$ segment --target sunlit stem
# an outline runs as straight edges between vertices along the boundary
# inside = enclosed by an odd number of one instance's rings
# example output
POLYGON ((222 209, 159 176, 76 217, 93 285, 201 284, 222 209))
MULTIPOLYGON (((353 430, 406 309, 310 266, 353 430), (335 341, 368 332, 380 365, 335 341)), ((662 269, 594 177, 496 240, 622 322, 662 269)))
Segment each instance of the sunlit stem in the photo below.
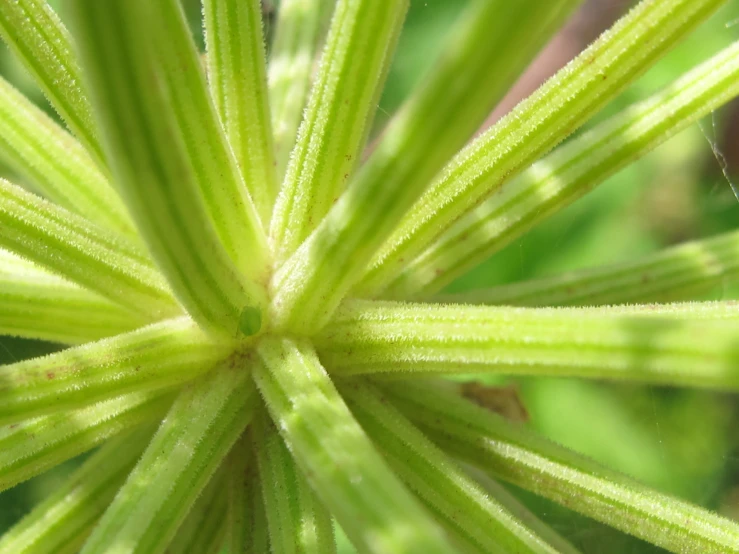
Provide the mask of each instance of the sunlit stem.
POLYGON ((3 534, 0 540, 0 554, 56 554, 70 552, 77 552, 133 467, 154 431, 153 427, 147 427, 110 439, 59 487, 16 524, 3 534))
POLYGON ((88 450, 121 433, 144 423, 151 423, 161 418, 172 403, 172 396, 159 393, 131 393, 78 410, 66 411, 25 421, 17 425, 6 426, 0 432, 0 490, 8 489, 88 450))
POLYGON ((367 132, 371 123, 404 19, 407 1, 342 0, 337 3, 316 79, 287 169, 287 173, 276 205, 270 233, 278 262, 284 261, 318 225, 342 192, 359 161, 367 132))
POLYGON ((255 421, 255 438, 258 445, 257 454, 260 475, 265 485, 262 489, 272 551, 284 554, 330 554, 336 550, 331 519, 329 514, 310 488, 302 475, 281 437, 265 412, 255 421))
POLYGON ((104 166, 104 155, 96 134, 90 103, 82 89, 81 71, 75 55, 71 37, 57 15, 45 0, 13 0, 0 2, 0 31, 5 41, 16 54, 33 76, 51 103, 73 132, 94 156, 97 162, 104 166))
POLYGON ((726 284, 731 284, 739 279, 739 232, 732 232, 703 240, 690 242, 669 248, 633 261, 590 269, 586 269, 556 276, 456 294, 432 296, 433 301, 444 302, 530 306, 595 305, 660 301, 687 298, 697 293, 726 284))
POLYGON ((295 143, 312 79, 316 55, 322 36, 333 8, 331 0, 281 0, 278 11, 275 35, 269 62, 268 77, 272 125, 274 132, 274 145, 277 164, 276 168, 278 179, 282 181, 290 154, 295 143))
POLYGON ((0 367, 0 424, 17 422, 32 417, 65 409, 81 408, 97 401, 131 392, 161 389, 181 384, 212 369, 215 364, 228 356, 229 351, 214 343, 186 317, 145 327, 136 331, 69 349, 44 357, 35 358, 0 367))
POLYGON ((559 552, 528 528, 504 507, 478 487, 462 470, 400 413, 393 408, 379 390, 360 381, 347 381, 341 389, 357 419, 399 476, 430 508, 440 521, 450 530, 452 535, 475 552, 555 553, 559 552))
POLYGON ((501 0, 476 0, 471 3, 450 33, 441 57, 415 95, 408 99, 390 124, 370 157, 316 229, 276 273, 272 282, 273 296, 272 315, 278 328, 285 327, 298 334, 308 334, 326 323, 341 300, 366 269, 368 262, 443 164, 468 139, 509 85, 526 66, 540 46, 559 26, 564 16, 577 4, 579 0, 531 1, 525 5, 501 0), (512 55, 500 56, 503 47, 512 55))
POLYGON ((167 549, 167 554, 218 554, 222 549, 226 534, 227 524, 226 515, 228 503, 228 493, 226 477, 226 470, 223 465, 211 478, 206 487, 200 495, 183 522, 173 540, 167 549))
POLYGON ((711 305, 720 315, 712 321, 709 317, 689 318, 690 307, 679 309, 656 306, 645 308, 528 308, 359 302, 347 303, 317 341, 317 348, 326 367, 338 374, 384 373, 396 377, 407 377, 411 374, 443 374, 484 373, 519 375, 543 375, 622 380, 680 386, 706 387, 727 390, 739 390, 739 319, 730 315, 736 310, 718 303, 711 305))
POLYGON ((404 216, 392 235, 374 257, 369 269, 357 291, 363 296, 378 295, 407 263, 415 258, 454 222, 497 191, 504 182, 519 173, 563 140, 614 97, 723 4, 726 0, 645 0, 637 5, 576 58, 483 134, 456 155, 425 193, 404 216))
POLYGON ((541 438, 522 426, 517 426, 457 396, 440 384, 431 385, 411 383, 403 387, 385 387, 386 394, 397 401, 399 408, 430 435, 437 444, 485 471, 616 528, 674 552, 702 554, 708 552, 739 553, 739 525, 704 509, 650 489, 585 457, 541 438))
POLYGON ((260 343, 258 351, 262 363, 254 368, 254 377, 277 428, 314 491, 339 522, 352 541, 361 551, 382 554, 393 552, 426 554, 451 552, 451 548, 427 513, 393 473, 350 413, 309 344, 284 338, 267 338, 260 343))
POLYGON ((147 318, 135 314, 93 292, 58 277, 11 253, 0 250, 0 334, 45 340, 65 344, 74 344, 91 341, 129 331, 148 323, 147 318))
POLYGON ((255 444, 251 425, 233 447, 227 460, 228 470, 227 485, 228 491, 228 505, 226 543, 230 554, 262 554, 270 551, 268 529, 256 456, 260 445, 255 444))
MULTIPOLYGON (((506 183, 487 201, 461 219, 444 233, 424 252, 409 264, 383 292, 386 297, 427 297, 466 272, 553 214, 563 209, 590 191, 616 172, 739 94, 739 41, 694 69, 654 96, 627 109, 583 134, 533 166, 516 179, 506 183)), ((662 280, 658 278, 656 283, 646 281, 631 287, 632 293, 643 292, 645 297, 632 300, 648 299, 662 280)), ((713 255, 710 251, 701 259, 694 255, 696 271, 681 278, 692 279, 713 255)), ((706 267, 707 277, 713 276, 721 265, 721 254, 718 261, 706 267)), ((665 282, 663 286, 679 286, 680 275, 677 282, 665 282)))
POLYGON ((233 367, 221 367, 185 389, 179 394, 148 447, 82 550, 83 554, 108 553, 110 544, 126 544, 138 554, 162 552, 170 542, 200 493, 249 422, 256 402, 254 387, 245 368, 237 364, 233 367))

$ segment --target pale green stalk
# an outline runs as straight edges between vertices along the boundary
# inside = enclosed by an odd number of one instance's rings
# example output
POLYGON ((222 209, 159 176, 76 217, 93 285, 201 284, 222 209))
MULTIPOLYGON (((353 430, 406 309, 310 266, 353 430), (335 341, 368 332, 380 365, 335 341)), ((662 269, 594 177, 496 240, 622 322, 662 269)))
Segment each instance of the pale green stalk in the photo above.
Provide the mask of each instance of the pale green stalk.
POLYGON ((79 142, 4 80, 0 78, 0 155, 9 166, 24 177, 33 188, 64 208, 77 213, 106 228, 117 231, 128 237, 135 237, 135 232, 125 207, 89 154, 79 142))
POLYGON ((0 490, 5 490, 44 472, 59 464, 91 449, 114 436, 144 423, 148 423, 161 419, 172 402, 172 396, 154 392, 128 394, 73 411, 61 411, 52 415, 27 420, 19 424, 6 426, 0 429, 0 490))
POLYGON ((270 539, 271 552, 283 554, 294 554, 298 553, 297 530, 299 524, 297 520, 297 496, 296 467, 281 439, 269 421, 266 412, 256 419, 254 426, 255 441, 257 445, 256 454, 260 479, 263 484, 262 493, 270 539))
POLYGON ((462 468, 489 496, 502 505, 527 527, 537 534, 554 548, 560 554, 582 554, 571 543, 555 531, 553 527, 543 521, 532 512, 513 494, 497 481, 478 469, 463 462, 459 462, 462 468))
POLYGON ((209 89, 247 188, 264 227, 268 227, 277 190, 277 183, 266 78, 265 49, 261 18, 260 2, 250 0, 235 2, 228 0, 204 0, 203 7, 209 89))
POLYGON ((331 517, 310 488, 301 473, 282 439, 264 411, 256 421, 255 436, 258 446, 256 450, 260 476, 263 484, 262 491, 272 552, 283 554, 330 554, 336 551, 331 517))
POLYGON ((524 427, 515 425, 438 387, 412 383, 407 386, 386 389, 387 396, 398 399, 400 409, 423 428, 443 448, 492 474, 625 532, 647 540, 670 551, 683 554, 727 554, 739 552, 739 524, 694 505, 657 492, 575 453, 535 435, 524 427))
POLYGON ((45 340, 59 343, 74 344, 90 341, 128 331, 148 323, 147 319, 121 307, 96 294, 45 271, 31 263, 0 249, 0 334, 45 340))
POLYGON ((509 308, 454 305, 421 305, 364 301, 349 303, 317 340, 317 348, 326 367, 338 374, 386 373, 402 377, 411 374, 450 374, 487 372, 512 375, 542 375, 607 379, 730 390, 739 390, 739 319, 726 318, 712 321, 707 318, 692 320, 669 308, 661 314, 657 305, 645 315, 632 310, 532 308, 509 308))
POLYGON ((313 68, 324 24, 332 12, 332 6, 328 0, 281 0, 277 15, 277 25, 268 68, 269 93, 276 162, 276 171, 280 181, 284 175, 289 156, 296 141, 297 131, 303 116, 304 107, 312 81, 313 68))
POLYGON ((300 526, 298 530, 298 544, 300 548, 299 552, 307 554, 336 554, 336 549, 333 522, 330 514, 310 487, 304 475, 298 472, 297 479, 298 508, 300 515, 300 526))
POLYGON ((136 247, 80 217, 0 179, 0 246, 34 262, 44 268, 103 296, 124 307, 154 319, 176 315, 182 312, 172 297, 166 282, 151 264, 150 259, 136 247))
POLYGON ((263 284, 241 274, 251 260, 251 276, 264 280, 264 233, 240 177, 207 92, 189 32, 176 0, 102 3, 96 0, 75 0, 69 4, 74 8, 77 38, 93 100, 116 181, 154 257, 182 304, 198 323, 214 333, 227 337, 255 334, 261 327, 266 298, 263 284), (255 313, 255 324, 244 329, 240 322, 244 312, 255 313), (239 262, 238 268, 229 255, 239 262))
POLYGON ((167 554, 217 554, 221 552, 226 534, 226 514, 228 506, 228 493, 225 467, 221 466, 210 480, 190 510, 171 543, 166 550, 167 554))
POLYGON ((228 467, 227 471, 228 503, 226 542, 229 554, 265 554, 270 551, 268 529, 256 458, 259 445, 254 442, 251 425, 249 430, 245 431, 232 449, 227 460, 228 467))
POLYGON ((277 337, 263 339, 257 349, 262 362, 254 367, 254 377, 277 428, 285 441, 297 464, 322 502, 331 512, 360 551, 384 554, 390 552, 428 554, 451 552, 450 545, 427 513, 393 473, 353 417, 334 387, 309 344, 277 337))
POLYGON ((635 7, 588 48, 481 136, 455 156, 428 190, 405 215, 401 223, 371 262, 371 266, 358 289, 361 295, 377 295, 396 276, 404 264, 414 259, 444 231, 463 215, 497 191, 504 182, 527 167, 570 134, 614 97, 723 4, 726 0, 645 0, 635 7))
POLYGON ((164 551, 212 475, 249 422, 256 400, 253 386, 246 368, 238 364, 233 367, 223 367, 184 389, 177 398, 144 454, 83 548, 82 554, 110 553, 109 545, 116 545, 124 551, 144 554, 164 551))
POLYGON ((408 100, 386 130, 383 138, 345 192, 313 233, 281 268, 273 280, 274 295, 273 306, 277 325, 289 326, 293 332, 307 334, 326 323, 342 298, 361 276, 372 256, 392 231, 411 203, 418 198, 430 180, 443 164, 469 137, 542 45, 577 4, 577 0, 534 0, 525 4, 494 0, 475 0, 452 30, 444 52, 417 93, 408 100), (499 55, 504 48, 508 55, 499 55))
POLYGON ((163 322, 126 334, 72 348, 43 357, 39 357, 0 367, 0 423, 12 423, 31 417, 67 409, 81 408, 96 401, 117 396, 124 393, 159 389, 181 384, 207 371, 230 354, 228 350, 214 344, 188 317, 163 322))
POLYGON ((111 501, 133 467, 153 432, 153 428, 147 427, 109 440, 94 454, 89 458, 58 488, 0 537, 0 554, 73 554, 78 552, 97 520, 111 501))
POLYGON ((663 250, 636 260, 590 269, 584 269, 560 275, 469 292, 432 297, 434 301, 482 304, 501 304, 525 306, 596 305, 614 303, 632 303, 687 298, 694 293, 739 280, 739 230, 698 241, 689 242, 663 250))
POLYGON ((341 390, 355 416, 399 477, 426 503, 441 522, 452 530, 451 535, 465 545, 465 551, 487 554, 524 553, 555 553, 559 552, 527 527, 499 503, 490 497, 445 454, 429 440, 410 422, 390 405, 382 393, 370 385, 349 380, 341 390))
POLYGON ((408 0, 340 0, 337 4, 309 101, 287 169, 287 174, 279 195, 270 231, 270 236, 277 261, 282 262, 289 257, 322 220, 341 193, 359 161, 367 132, 376 108, 408 6, 408 0))
POLYGON ((242 544, 244 553, 249 554, 262 554, 270 551, 270 547, 267 520, 263 499, 262 490, 263 484, 258 479, 249 486, 249 497, 250 501, 249 506, 253 511, 251 517, 252 523, 251 527, 252 531, 247 542, 242 544))
MULTIPOLYGON (((662 304, 633 304, 592 307, 587 308, 588 313, 610 316, 620 316, 637 315, 643 317, 665 318, 665 317, 689 320, 724 320, 739 319, 739 300, 727 300, 725 301, 701 301, 681 302, 662 304)), ((561 314, 565 309, 574 315, 579 314, 582 308, 559 308, 561 314)))
POLYGON ((35 79, 53 106, 71 130, 93 156, 99 164, 103 165, 104 157, 97 135, 90 104, 82 89, 81 71, 75 55, 71 37, 62 23, 45 0, 5 0, 0 3, 0 32, 4 40, 17 56, 35 79))
MULTIPOLYGON (((613 117, 564 146, 526 171, 517 179, 502 186, 491 198, 459 220, 430 247, 404 269, 386 288, 383 295, 407 298, 427 297, 477 265, 554 213, 558 212, 591 190, 616 172, 739 94, 739 43, 735 43, 688 73, 661 92, 613 117)), ((645 283, 631 289, 634 294, 642 293, 648 299, 655 284, 645 283)))
MULTIPOLYGON (((187 158, 193 170, 196 184, 220 240, 240 271, 260 282, 266 279, 269 261, 265 234, 255 205, 241 176, 232 149, 221 124, 206 82, 205 74, 187 23, 178 0, 162 0, 155 2, 139 0, 145 8, 141 14, 147 22, 146 28, 155 38, 155 53, 149 48, 148 53, 155 55, 167 101, 171 103, 177 132, 184 144, 187 158)), ((245 35, 259 33, 259 26, 240 29, 245 35)), ((267 87, 263 81, 255 81, 254 86, 267 87)), ((146 39, 139 29, 134 38, 146 39)), ((235 101, 248 102, 247 98, 236 98, 235 101)), ((260 38, 248 37, 253 42, 260 38)), ((260 92, 266 97, 266 89, 260 92)))

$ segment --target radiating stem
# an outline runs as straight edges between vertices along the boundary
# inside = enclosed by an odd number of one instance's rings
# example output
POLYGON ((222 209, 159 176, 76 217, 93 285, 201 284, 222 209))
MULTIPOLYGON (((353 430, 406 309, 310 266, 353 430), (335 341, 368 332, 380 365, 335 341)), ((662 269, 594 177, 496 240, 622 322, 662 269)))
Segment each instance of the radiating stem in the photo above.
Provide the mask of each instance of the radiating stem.
POLYGON ((261 17, 261 3, 256 1, 204 0, 203 6, 209 88, 231 147, 250 195, 264 227, 268 228, 277 189, 274 153, 267 92, 265 51, 261 17))
POLYGON ((234 338, 259 332, 266 314, 266 239, 216 115, 184 16, 177 0, 131 0, 109 4, 93 0, 70 1, 75 21, 76 36, 106 149, 116 181, 148 247, 181 303, 200 325, 217 335, 234 338), (244 312, 254 312, 254 325, 243 327, 241 321, 244 312))
POLYGON ((411 373, 434 373, 445 374, 487 372, 503 374, 569 376, 734 390, 739 389, 739 318, 724 318, 715 320, 686 318, 686 312, 657 306, 646 309, 570 308, 520 308, 357 302, 346 305, 317 341, 317 348, 326 366, 338 374, 388 373, 400 378, 411 373))
POLYGON ((482 471, 462 462, 460 464, 464 471, 482 487, 487 494, 501 504, 525 525, 554 547, 559 554, 580 554, 579 550, 563 537, 551 526, 543 521, 502 485, 482 471))
POLYGON ((0 554, 54 554, 77 552, 99 518, 124 482, 153 433, 153 427, 146 426, 132 432, 110 439, 59 487, 16 524, 4 533, 0 539, 0 554))
POLYGON ((564 139, 633 81, 721 6, 726 0, 646 0, 641 2, 582 53, 487 131, 455 156, 443 171, 439 178, 413 206, 375 257, 368 272, 358 290, 365 296, 379 294, 402 268, 403 264, 415 258, 455 221, 498 190, 503 183, 521 171, 564 139))
POLYGON ((172 403, 173 396, 156 392, 128 394, 73 411, 61 411, 52 415, 36 418, 0 429, 0 490, 6 490, 59 464, 91 449, 114 436, 144 423, 151 423, 161 418, 172 403))
POLYGON ((39 339, 60 343, 73 344, 95 340, 129 331, 148 323, 147 319, 107 300, 101 296, 62 279, 8 252, 0 250, 0 334, 39 339))
POLYGON ((472 552, 489 553, 554 553, 559 552, 537 535, 480 488, 443 452, 434 445, 409 421, 391 406, 381 392, 369 385, 353 380, 346 383, 341 390, 354 414, 398 475, 420 497, 463 544, 469 545, 472 552))
POLYGON ((283 178, 290 154, 296 141, 297 132, 301 121, 306 100, 311 83, 314 63, 321 39, 322 29, 331 15, 332 7, 330 0, 281 0, 278 11, 275 36, 270 58, 268 76, 272 125, 274 132, 274 144, 277 165, 276 169, 279 182, 283 178))
POLYGON ((62 351, 48 356, 35 358, 0 367, 0 423, 11 423, 42 414, 85 406, 97 401, 129 392, 159 389, 178 385, 206 372, 229 355, 229 350, 214 343, 186 317, 153 325, 137 331, 62 351))
POLYGON ((365 270, 370 259, 393 230, 410 205, 419 197, 430 180, 448 158, 466 141, 542 44, 580 0, 533 0, 524 4, 498 0, 474 0, 452 30, 443 54, 415 95, 408 100, 386 130, 383 138, 346 190, 313 233, 281 268, 273 280, 273 314, 277 327, 284 326, 299 334, 308 334, 326 323, 341 300, 365 270), (499 55, 505 47, 507 55, 499 55))
POLYGON ((254 377, 279 431, 316 494, 342 526, 354 544, 363 552, 432 554, 452 551, 444 537, 425 511, 391 471, 353 417, 323 369, 309 344, 278 337, 264 339, 257 349, 262 362, 254 370, 254 377))
POLYGON ((73 132, 87 148, 102 166, 104 158, 102 149, 97 138, 90 104, 82 89, 81 71, 75 55, 71 37, 62 23, 45 0, 11 0, 0 2, 0 32, 6 42, 19 58, 33 76, 51 103, 73 132))
POLYGON ((337 5, 310 98, 287 169, 287 174, 278 199, 270 232, 278 262, 288 258, 321 221, 342 192, 360 157, 368 127, 371 123, 403 22, 408 5, 407 0, 387 0, 383 2, 372 0, 340 0, 337 5))
POLYGON ((522 426, 517 426, 450 393, 441 386, 408 383, 408 386, 384 388, 388 396, 396 399, 401 410, 424 429, 440 446, 488 472, 597 520, 674 552, 684 554, 726 554, 739 552, 739 525, 704 509, 645 487, 582 456, 537 436, 522 426))
POLYGON ((175 537, 167 549, 167 554, 218 554, 222 549, 226 533, 226 514, 228 503, 228 493, 225 469, 222 465, 216 472, 198 498, 180 527, 175 537))
MULTIPOLYGON (((490 199, 458 221, 424 252, 409 264, 385 290, 384 297, 425 297, 437 291, 547 218, 577 200, 619 170, 739 94, 739 41, 694 69, 654 96, 627 109, 570 142, 530 168, 517 179, 502 186, 490 199)), ((651 283, 641 283, 631 291, 643 291, 648 298, 651 283)))
POLYGON ((557 276, 461 293, 433 297, 433 301, 481 304, 499 304, 528 306, 591 305, 659 301, 686 298, 695 293, 726 283, 731 283, 739 279, 739 230, 698 241, 689 242, 660 251, 633 261, 590 269, 585 269, 557 276))
POLYGON ((58 125, 47 115, 0 77, 0 154, 9 166, 28 180, 30 185, 58 204, 89 219, 103 227, 119 232, 130 238, 135 237, 135 230, 124 205, 92 158, 78 141, 58 125))
POLYGON ((227 461, 228 467, 228 505, 226 543, 230 554, 264 554, 270 551, 266 517, 264 506, 259 473, 257 465, 256 454, 260 446, 255 444, 252 431, 253 426, 250 426, 233 447, 227 461))
POLYGON ((127 308, 154 319, 177 315, 182 312, 172 296, 167 285, 146 254, 136 247, 92 224, 86 220, 0 179, 0 246, 20 255, 127 308))
POLYGON ((257 456, 261 479, 266 485, 262 489, 272 552, 283 554, 330 554, 336 551, 331 517, 306 482, 282 439, 264 410, 255 423, 255 440, 258 445, 257 456))
POLYGON ((249 422, 256 400, 248 373, 243 366, 220 368, 182 391, 171 408, 149 446, 82 550, 82 554, 107 553, 111 544, 123 545, 139 554, 162 552, 167 546, 190 509, 214 472, 249 422))

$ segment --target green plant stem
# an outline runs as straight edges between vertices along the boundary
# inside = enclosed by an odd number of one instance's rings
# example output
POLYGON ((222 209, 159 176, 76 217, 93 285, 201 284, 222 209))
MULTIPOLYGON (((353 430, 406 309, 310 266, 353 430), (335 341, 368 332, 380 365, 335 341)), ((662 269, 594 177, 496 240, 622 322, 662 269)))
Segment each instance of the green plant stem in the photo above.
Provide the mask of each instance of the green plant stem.
POLYGON ((9 166, 28 180, 31 186, 58 204, 87 218, 103 227, 119 232, 129 238, 135 238, 135 230, 125 207, 89 154, 79 142, 4 80, 0 78, 0 155, 9 166))
POLYGON ((264 42, 259 1, 233 2, 229 0, 204 0, 203 7, 209 89, 230 144, 233 150, 243 178, 264 227, 268 227, 277 190, 274 151, 268 101, 264 42))
POLYGON ((325 372, 309 344, 284 338, 270 337, 261 341, 257 349, 262 363, 254 367, 254 377, 277 428, 316 494, 339 522, 354 544, 363 552, 384 553, 388 552, 430 554, 452 551, 444 537, 425 511, 387 466, 349 411, 325 372))
POLYGON ((94 293, 62 279, 39 268, 33 264, 8 252, 0 250, 0 334, 45 340, 67 344, 75 344, 95 340, 129 331, 148 323, 147 319, 131 312, 94 293))
POLYGON ((346 190, 313 233, 280 269, 273 280, 273 312, 277 327, 289 327, 294 332, 307 335, 326 323, 342 298, 361 276, 372 256, 390 234, 407 209, 419 196, 446 159, 465 142, 544 42, 555 31, 562 20, 577 4, 577 0, 535 0, 522 4, 503 1, 475 0, 469 7, 451 33, 442 56, 416 94, 409 99, 385 131, 383 138, 346 190), (504 48, 513 55, 500 56, 500 51, 504 48))
POLYGON ((173 397, 159 392, 127 394, 77 410, 61 412, 29 420, 0 429, 0 490, 6 490, 88 450, 123 432, 145 423, 150 423, 161 418, 171 404, 173 397))
POLYGON ((53 354, 0 367, 0 423, 12 423, 31 417, 67 409, 80 408, 97 401, 129 392, 153 390, 181 384, 211 369, 214 365, 228 356, 229 350, 215 344, 187 318, 167 321, 130 333, 69 349, 53 354))
POLYGON ((399 408, 430 435, 437 444, 489 473, 543 496, 590 517, 676 553, 726 554, 739 552, 739 525, 696 506, 650 489, 616 472, 609 470, 586 458, 535 435, 522 426, 516 426, 489 412, 460 398, 439 385, 433 386, 413 383, 403 387, 385 388, 386 394, 396 399, 399 408))
POLYGON ((0 246, 34 262, 46 269, 95 292, 126 308, 153 319, 181 314, 181 310, 173 298, 166 283, 152 265, 147 255, 117 236, 109 233, 84 219, 0 179, 0 246))
POLYGON ((62 23, 45 0, 14 0, 0 2, 0 31, 5 41, 23 63, 39 85, 57 112, 96 160, 103 168, 105 158, 97 137, 90 104, 82 89, 81 71, 75 55, 71 37, 62 23))
POLYGON ((144 454, 83 548, 82 554, 109 552, 110 544, 123 544, 138 554, 144 554, 164 551, 192 506, 214 472, 250 421, 256 399, 248 371, 241 366, 219 368, 183 390, 177 398, 144 454))
POLYGON ((498 190, 504 182, 520 172, 564 139, 633 81, 721 6, 726 0, 645 0, 637 5, 589 47, 507 115, 453 158, 438 178, 408 212, 370 264, 370 268, 357 290, 363 296, 378 295, 397 274, 404 264, 414 259, 454 222, 498 190))
POLYGON ((228 490, 226 486, 226 469, 222 466, 215 473, 190 510, 171 543, 167 549, 167 554, 217 554, 221 551, 226 533, 226 513, 228 505, 228 490))
POLYGON ((97 520, 114 497, 118 489, 123 483, 153 433, 153 428, 147 427, 110 439, 58 488, 5 533, 0 540, 0 554, 72 554, 78 551, 94 526, 97 520))
MULTIPOLYGON (((240 318, 245 310, 265 315, 266 242, 261 225, 238 172, 209 96, 184 17, 176 0, 134 0, 111 4, 90 0, 75 0, 70 3, 76 23, 76 34, 93 100, 116 181, 153 256, 184 307, 206 330, 224 337, 241 336, 240 318)), ((247 334, 259 332, 260 325, 247 334)))
POLYGON ((260 446, 254 442, 252 430, 254 426, 250 426, 233 447, 227 461, 228 467, 228 480, 227 484, 229 497, 226 539, 227 547, 230 554, 264 554, 270 551, 268 529, 258 468, 256 454, 260 446))
POLYGON ((699 241, 690 242, 666 249, 633 261, 590 269, 585 269, 561 275, 462 293, 432 297, 434 301, 443 302, 529 306, 596 305, 672 300, 686 298, 695 293, 726 283, 730 283, 739 279, 739 231, 727 233, 699 241))
POLYGON ((276 31, 268 69, 269 93, 276 162, 276 169, 279 180, 283 178, 290 154, 295 143, 309 89, 312 82, 312 71, 322 34, 322 30, 332 11, 332 6, 328 0, 282 0, 278 8, 276 31))
POLYGON ((353 413, 397 474, 431 509, 445 526, 451 529, 454 536, 472 552, 492 554, 513 552, 520 553, 554 553, 559 552, 544 541, 480 488, 443 452, 430 441, 410 422, 391 406, 378 389, 353 379, 340 388, 353 413))
POLYGON ((520 521, 547 542, 560 554, 582 554, 571 543, 555 531, 553 527, 543 521, 532 512, 517 498, 502 485, 482 471, 461 461, 460 465, 467 475, 474 480, 489 496, 502 505, 520 521))
MULTIPOLYGON (((404 269, 385 289, 383 296, 409 298, 428 297, 549 217, 583 196, 616 172, 739 94, 739 41, 694 69, 654 96, 629 108, 577 138, 534 165, 517 179, 502 185, 491 198, 463 217, 439 237, 437 241, 404 269)), ((648 298, 650 282, 631 290, 644 291, 648 298)))
POLYGON ((337 4, 308 104, 288 166, 286 177, 277 202, 270 232, 278 262, 282 262, 290 256, 323 218, 338 198, 359 160, 369 125, 376 108, 408 6, 408 0, 387 0, 383 3, 372 0, 340 0, 337 4))
POLYGON ((420 305, 364 301, 349 303, 317 340, 317 348, 326 367, 340 375, 371 373, 386 373, 401 377, 413 374, 446 374, 488 372, 521 375, 544 375, 606 379, 735 390, 739 388, 739 320, 726 318, 714 321, 705 318, 693 320, 670 308, 661 313, 659 305, 643 311, 599 308, 518 308, 456 305, 420 305))
POLYGON ((258 445, 257 456, 262 482, 268 484, 262 489, 272 552, 283 554, 330 554, 336 551, 331 517, 305 481, 284 443, 265 411, 256 421, 255 430, 258 445))

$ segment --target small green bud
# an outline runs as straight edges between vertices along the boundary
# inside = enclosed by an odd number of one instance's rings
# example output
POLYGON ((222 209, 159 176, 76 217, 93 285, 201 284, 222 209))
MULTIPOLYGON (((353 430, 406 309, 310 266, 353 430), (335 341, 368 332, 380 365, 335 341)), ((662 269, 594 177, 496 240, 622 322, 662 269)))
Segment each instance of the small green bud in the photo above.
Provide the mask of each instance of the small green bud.
POLYGON ((239 318, 239 329, 244 336, 251 336, 257 334, 261 328, 262 322, 262 315, 260 309, 252 306, 247 306, 242 309, 239 318))

